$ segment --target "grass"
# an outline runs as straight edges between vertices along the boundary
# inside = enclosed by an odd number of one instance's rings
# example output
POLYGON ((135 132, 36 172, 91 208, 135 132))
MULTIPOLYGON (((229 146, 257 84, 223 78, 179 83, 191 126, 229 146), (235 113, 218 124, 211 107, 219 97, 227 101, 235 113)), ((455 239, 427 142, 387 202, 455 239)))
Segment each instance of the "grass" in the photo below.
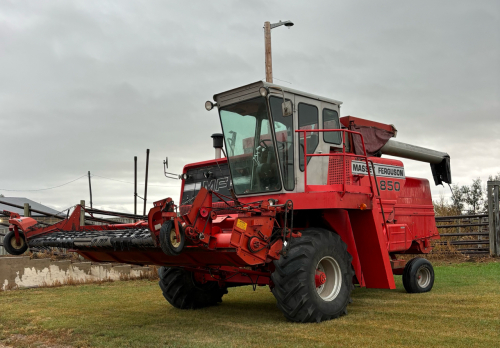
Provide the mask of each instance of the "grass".
POLYGON ((248 287, 230 289, 222 304, 216 307, 193 311, 180 311, 170 306, 163 298, 156 282, 145 280, 0 292, 0 346, 25 347, 235 347, 299 347, 304 346, 329 347, 500 347, 500 262, 444 265, 435 267, 436 281, 432 292, 424 294, 407 294, 402 287, 401 278, 396 276, 398 290, 356 289, 353 293, 353 302, 348 308, 349 314, 338 319, 318 324, 298 324, 287 322, 276 306, 274 298, 267 287, 260 287, 254 292, 248 287))

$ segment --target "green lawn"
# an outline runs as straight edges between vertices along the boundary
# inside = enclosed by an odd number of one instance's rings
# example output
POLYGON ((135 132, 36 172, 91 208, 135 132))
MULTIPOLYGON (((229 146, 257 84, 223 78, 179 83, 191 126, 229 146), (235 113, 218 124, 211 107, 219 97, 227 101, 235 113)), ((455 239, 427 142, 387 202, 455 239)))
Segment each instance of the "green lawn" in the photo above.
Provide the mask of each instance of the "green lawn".
POLYGON ((318 324, 298 324, 287 322, 276 306, 274 298, 267 287, 262 287, 253 292, 251 287, 230 289, 220 306, 199 310, 180 311, 170 306, 163 298, 156 282, 145 280, 39 289, 0 292, 0 345, 18 347, 86 346, 99 347, 295 347, 305 346, 340 347, 500 347, 500 262, 466 263, 435 267, 436 281, 432 292, 424 294, 407 294, 402 286, 400 277, 396 277, 398 290, 380 290, 356 289, 353 293, 353 302, 348 308, 349 314, 338 319, 318 324))

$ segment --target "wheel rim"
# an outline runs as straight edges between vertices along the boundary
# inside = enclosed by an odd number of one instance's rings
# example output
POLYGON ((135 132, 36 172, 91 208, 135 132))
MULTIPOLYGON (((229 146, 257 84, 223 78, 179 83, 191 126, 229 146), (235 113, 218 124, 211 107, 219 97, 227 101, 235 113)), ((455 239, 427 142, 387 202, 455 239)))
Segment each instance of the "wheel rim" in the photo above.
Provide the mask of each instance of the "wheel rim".
POLYGON ((171 245, 175 248, 179 247, 180 243, 180 239, 179 242, 176 237, 176 232, 174 228, 172 228, 170 232, 170 241, 171 245))
POLYGON ((325 283, 316 288, 318 295, 325 301, 331 301, 335 299, 338 295, 340 291, 342 284, 342 273, 340 267, 335 259, 329 256, 326 256, 320 260, 316 268, 317 270, 325 273, 326 277, 325 283))
POLYGON ((426 267, 423 266, 419 268, 417 272, 417 281, 418 285, 422 288, 425 288, 430 284, 431 280, 431 274, 430 270, 426 267))
POLYGON ((20 245, 17 245, 15 236, 12 237, 10 241, 11 246, 15 249, 18 250, 22 249, 24 246, 24 242, 23 238, 20 237, 20 245))

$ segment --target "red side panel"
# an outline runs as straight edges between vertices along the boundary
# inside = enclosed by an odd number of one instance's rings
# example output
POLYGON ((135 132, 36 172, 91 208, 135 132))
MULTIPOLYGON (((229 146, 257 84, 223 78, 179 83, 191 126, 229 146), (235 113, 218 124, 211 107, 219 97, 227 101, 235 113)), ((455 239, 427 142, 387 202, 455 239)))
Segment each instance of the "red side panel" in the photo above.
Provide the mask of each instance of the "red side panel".
POLYGON ((356 244, 350 222, 349 217, 347 210, 341 209, 332 209, 330 210, 324 210, 322 215, 324 220, 330 225, 331 229, 335 231, 347 245, 347 249, 351 256, 353 257, 352 264, 355 271, 356 277, 361 287, 365 287, 365 283, 362 271, 356 244))
POLYGON ((395 283, 391 267, 389 255, 387 251, 387 240, 383 230, 383 225, 379 215, 378 209, 370 210, 349 210, 349 217, 361 265, 366 286, 368 288, 395 289, 395 283))
POLYGON ((417 242, 413 247, 413 251, 427 253, 431 250, 429 239, 439 239, 439 234, 436 228, 434 206, 433 208, 430 186, 428 180, 424 179, 407 177, 404 189, 398 198, 394 208, 394 219, 397 224, 404 224, 409 227, 410 235, 408 235, 408 240, 413 240, 417 242))

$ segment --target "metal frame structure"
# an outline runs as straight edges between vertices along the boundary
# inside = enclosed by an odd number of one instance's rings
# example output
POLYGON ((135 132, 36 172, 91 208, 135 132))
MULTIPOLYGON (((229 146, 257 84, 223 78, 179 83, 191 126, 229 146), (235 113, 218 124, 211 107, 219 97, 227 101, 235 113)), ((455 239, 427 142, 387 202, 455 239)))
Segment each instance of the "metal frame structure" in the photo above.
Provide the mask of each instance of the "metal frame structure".
POLYGON ((487 184, 488 208, 489 230, 490 255, 495 256, 500 256, 500 208, 499 204, 500 190, 500 181, 488 181, 487 184))

